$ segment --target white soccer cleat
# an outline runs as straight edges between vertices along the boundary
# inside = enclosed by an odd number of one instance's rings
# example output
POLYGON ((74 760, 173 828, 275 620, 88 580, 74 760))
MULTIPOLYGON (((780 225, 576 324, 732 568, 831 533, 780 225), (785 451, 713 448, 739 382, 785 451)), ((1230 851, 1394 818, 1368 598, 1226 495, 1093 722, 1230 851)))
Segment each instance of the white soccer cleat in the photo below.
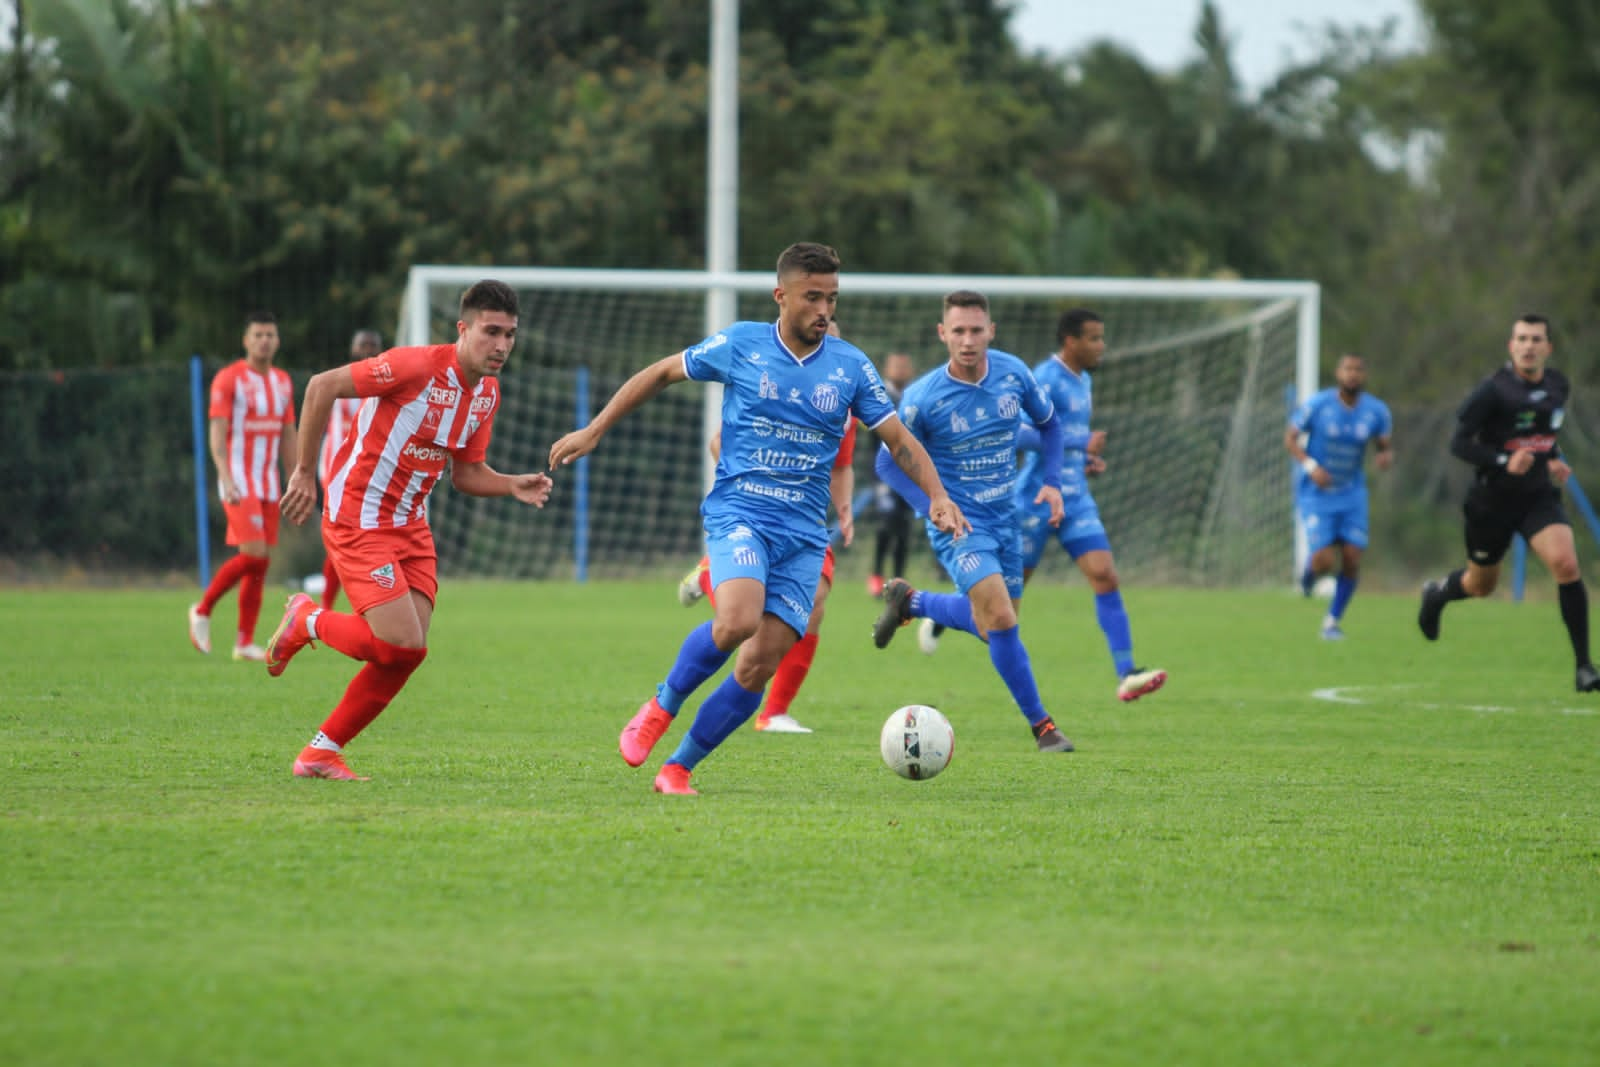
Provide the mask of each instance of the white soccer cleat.
POLYGON ((197 604, 192 604, 188 610, 188 628, 191 642, 198 651, 208 655, 211 651, 210 626, 210 617, 199 613, 197 604))
POLYGON ((1345 636, 1338 622, 1332 619, 1327 619, 1322 623, 1320 634, 1322 640, 1329 641, 1338 641, 1343 640, 1345 636))
POLYGON ((1117 696, 1122 702, 1130 702, 1161 689, 1168 677, 1164 670, 1136 668, 1122 678, 1118 685, 1117 696))
POLYGON ((756 723, 756 729, 763 732, 793 734, 809 734, 814 732, 801 724, 789 714, 784 713, 758 719, 756 723))
POLYGON ((936 622, 931 618, 925 617, 919 625, 917 634, 919 648, 924 654, 931 655, 937 651, 940 641, 940 637, 936 630, 936 622))
POLYGON ((266 662, 266 651, 258 645, 252 643, 237 646, 233 649, 232 656, 233 661, 250 662, 266 662))
POLYGON ((700 586, 700 575, 707 568, 703 565, 698 565, 681 579, 678 588, 678 597, 680 604, 686 607, 690 607, 703 598, 704 594, 700 586))

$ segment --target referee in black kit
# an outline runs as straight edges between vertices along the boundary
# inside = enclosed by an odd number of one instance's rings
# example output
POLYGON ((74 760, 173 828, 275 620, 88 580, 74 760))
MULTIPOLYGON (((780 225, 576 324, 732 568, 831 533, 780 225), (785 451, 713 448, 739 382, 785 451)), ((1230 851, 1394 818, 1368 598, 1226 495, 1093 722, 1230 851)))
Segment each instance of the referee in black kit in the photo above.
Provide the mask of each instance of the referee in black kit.
POLYGON ((1427 640, 1438 640, 1443 609, 1451 601, 1490 595, 1497 585, 1501 561, 1515 533, 1521 533, 1557 582, 1561 613, 1576 661, 1576 689, 1581 692, 1600 691, 1600 674, 1590 661, 1587 594, 1578 565, 1572 528, 1561 504, 1560 488, 1572 472, 1556 445, 1571 387, 1565 375, 1546 366, 1553 348, 1551 325, 1545 317, 1527 313, 1514 322, 1509 344, 1510 362, 1478 384, 1461 406, 1450 452, 1476 468, 1476 478, 1463 506, 1468 564, 1440 580, 1425 583, 1418 623, 1427 640))

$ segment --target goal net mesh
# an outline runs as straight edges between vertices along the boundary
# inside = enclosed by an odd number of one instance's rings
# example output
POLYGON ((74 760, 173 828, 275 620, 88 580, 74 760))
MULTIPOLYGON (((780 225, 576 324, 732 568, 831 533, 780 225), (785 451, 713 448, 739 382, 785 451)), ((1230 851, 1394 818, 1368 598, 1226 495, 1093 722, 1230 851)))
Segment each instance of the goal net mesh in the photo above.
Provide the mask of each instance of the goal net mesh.
MULTIPOLYGON (((1105 319, 1109 345, 1094 381, 1094 428, 1106 430, 1106 472, 1091 482, 1122 576, 1144 583, 1234 585, 1282 583, 1292 572, 1294 547, 1289 465, 1281 444, 1296 376, 1299 300, 1292 296, 1255 300, 1074 293, 1071 280, 1041 281, 1060 290, 1024 296, 990 294, 997 346, 1036 364, 1055 350, 1056 319, 1069 307, 1091 306, 1105 319)), ((614 427, 580 472, 562 470, 549 504, 541 512, 506 500, 467 497, 440 483, 429 508, 444 574, 520 578, 677 576, 702 550, 698 510, 703 486, 705 386, 685 382, 657 396, 614 427)), ((477 276, 502 278, 518 289, 522 304, 517 348, 501 380, 503 396, 488 460, 507 473, 544 469, 550 443, 597 410, 633 372, 704 338, 706 296, 699 288, 664 289, 540 284, 537 270, 484 268, 477 276)), ((838 311, 842 333, 880 365, 891 350, 911 354, 919 374, 945 361, 935 330, 940 310, 938 279, 914 292, 857 291, 863 275, 846 276, 838 311)), ((416 267, 402 322, 407 343, 418 343, 421 322, 434 343, 453 338, 460 279, 431 280, 416 267)), ((839 556, 846 577, 864 577, 870 568, 876 514, 870 502, 873 439, 864 434, 858 447, 856 546, 839 556)), ((772 320, 776 311, 768 288, 738 293, 736 319, 772 320)), ((920 527, 915 533, 913 578, 934 568, 920 527)), ((1039 569, 1045 575, 1074 569, 1064 553, 1050 552, 1039 569)), ((974 285, 952 277, 947 289, 974 285)))

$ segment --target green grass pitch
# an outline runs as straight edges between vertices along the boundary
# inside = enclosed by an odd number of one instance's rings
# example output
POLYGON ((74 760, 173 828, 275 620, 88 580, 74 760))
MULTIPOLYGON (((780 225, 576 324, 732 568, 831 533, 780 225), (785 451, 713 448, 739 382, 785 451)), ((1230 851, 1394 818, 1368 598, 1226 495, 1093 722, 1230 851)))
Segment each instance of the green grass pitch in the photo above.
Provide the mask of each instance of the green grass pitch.
MULTIPOLYGON (((1317 640, 1322 606, 1286 593, 1132 589, 1126 592, 1141 661, 1172 672, 1166 690, 1121 706, 1083 584, 1030 588, 1022 629, 1048 706, 1080 752, 1041 756, 976 640, 952 633, 934 658, 921 655, 909 629, 883 652, 867 636, 875 606, 852 581, 835 592, 813 674, 793 710, 813 736, 737 735, 698 770, 699 799, 655 796, 650 776, 685 728, 678 724, 646 767, 630 771, 616 754, 617 731, 665 672, 684 632, 706 612, 677 606, 672 583, 480 585, 445 581, 427 662, 395 704, 348 752, 366 784, 295 781, 289 765, 355 671, 337 652, 306 651, 282 678, 187 646, 181 592, 4 592, 0 611, 0 1064, 753 1064, 1580 1064, 1600 1059, 1600 698, 1578 696, 1554 603, 1452 605, 1438 646, 1417 636, 1411 597, 1358 596, 1341 645, 1317 640), (951 768, 929 783, 899 780, 878 761, 877 730, 892 708, 917 701, 945 710, 959 738, 951 768)), ((264 640, 282 603, 273 593, 262 618, 264 640)))

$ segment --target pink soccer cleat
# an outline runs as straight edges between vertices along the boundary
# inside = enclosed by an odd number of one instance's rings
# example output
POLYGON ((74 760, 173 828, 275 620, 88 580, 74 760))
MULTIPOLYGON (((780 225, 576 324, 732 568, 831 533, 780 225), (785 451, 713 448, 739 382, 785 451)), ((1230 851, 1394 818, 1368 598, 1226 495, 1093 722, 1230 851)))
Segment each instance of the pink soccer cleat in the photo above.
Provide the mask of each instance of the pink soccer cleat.
POLYGON ((314 645, 306 624, 307 617, 317 609, 314 599, 303 593, 296 593, 288 599, 284 613, 266 648, 265 661, 269 675, 276 677, 282 674, 291 658, 303 648, 314 645))
POLYGON ((638 767, 646 761, 655 745, 671 725, 674 719, 659 703, 656 697, 650 697, 622 730, 619 740, 619 750, 626 763, 632 767, 638 767))

